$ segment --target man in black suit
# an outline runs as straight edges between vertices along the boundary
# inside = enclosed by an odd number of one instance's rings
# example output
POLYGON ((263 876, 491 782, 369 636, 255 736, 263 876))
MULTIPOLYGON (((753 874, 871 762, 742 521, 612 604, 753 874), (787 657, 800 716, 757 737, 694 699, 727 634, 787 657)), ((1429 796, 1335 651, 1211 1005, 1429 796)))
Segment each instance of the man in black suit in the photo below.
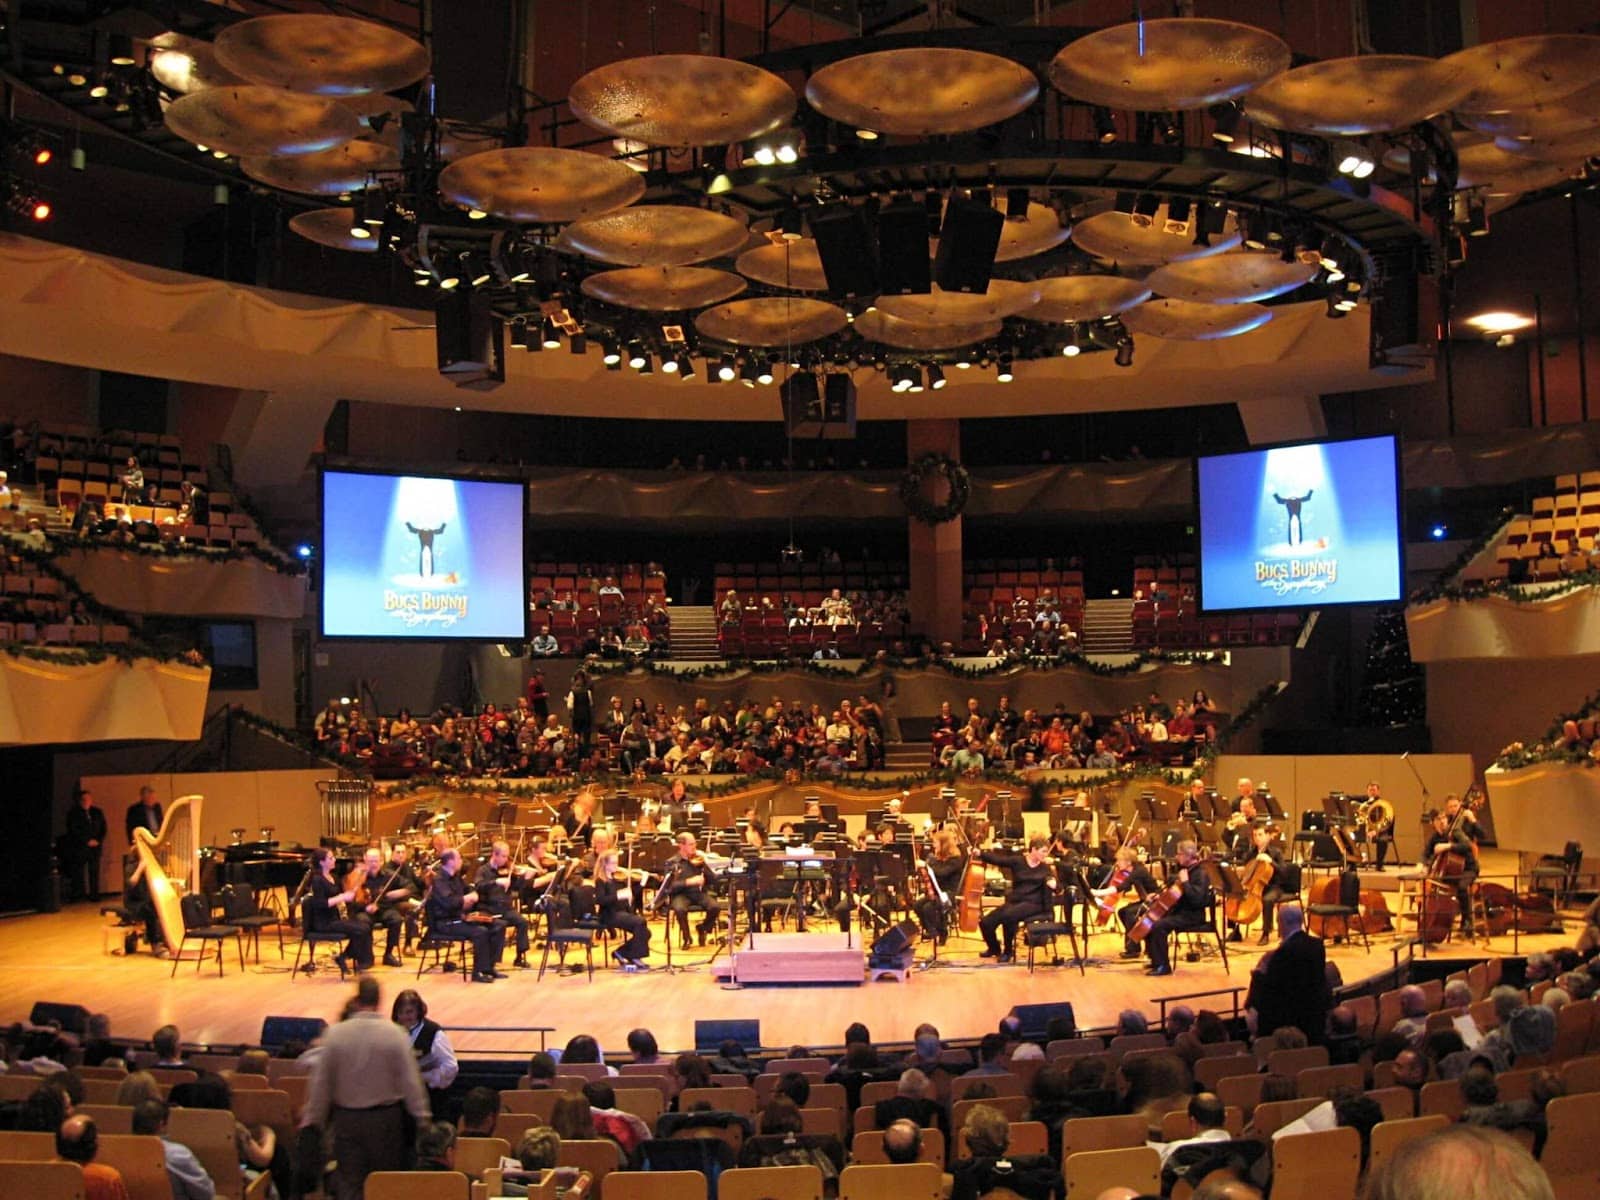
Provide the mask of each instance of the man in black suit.
POLYGON ((98 901, 101 863, 107 826, 103 811, 94 804, 92 793, 84 788, 66 818, 65 857, 73 899, 89 899, 98 901))
POLYGON ((135 828, 143 827, 154 833, 159 831, 162 821, 162 810, 160 804, 156 801, 154 789, 147 785, 140 788, 138 801, 127 809, 125 819, 125 833, 130 850, 133 844, 135 828))
POLYGON ((1288 904, 1278 910, 1281 944, 1262 959, 1253 972, 1246 1006, 1256 1012, 1258 1036, 1266 1036, 1282 1026, 1295 1026, 1302 1030, 1311 1042, 1320 1044, 1324 1040, 1327 1015, 1331 999, 1326 976, 1326 955, 1323 941, 1303 931, 1304 913, 1298 904, 1288 904))

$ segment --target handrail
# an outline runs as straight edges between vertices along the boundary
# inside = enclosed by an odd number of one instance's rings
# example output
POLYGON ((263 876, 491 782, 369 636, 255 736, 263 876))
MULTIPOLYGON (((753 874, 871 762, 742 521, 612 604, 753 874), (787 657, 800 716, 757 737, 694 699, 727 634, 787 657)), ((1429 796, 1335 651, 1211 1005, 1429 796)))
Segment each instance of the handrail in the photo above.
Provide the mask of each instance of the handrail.
POLYGON ((1248 990, 1244 986, 1233 986, 1183 995, 1155 997, 1150 1001, 1158 1005, 1160 1026, 1164 1029, 1167 1021, 1167 1007, 1169 1003, 1226 995, 1231 995, 1231 1017, 1236 1019, 1241 1013, 1240 994, 1248 990))
MULTIPOLYGON (((447 1024, 441 1027, 450 1032, 473 1033, 481 1032, 492 1033, 538 1033, 540 1042, 539 1051, 544 1052, 547 1048, 546 1034, 554 1033, 556 1027, 544 1026, 497 1026, 451 1025, 447 1024)), ((524 1054, 529 1053, 523 1048, 489 1049, 472 1049, 471 1054, 524 1054)))

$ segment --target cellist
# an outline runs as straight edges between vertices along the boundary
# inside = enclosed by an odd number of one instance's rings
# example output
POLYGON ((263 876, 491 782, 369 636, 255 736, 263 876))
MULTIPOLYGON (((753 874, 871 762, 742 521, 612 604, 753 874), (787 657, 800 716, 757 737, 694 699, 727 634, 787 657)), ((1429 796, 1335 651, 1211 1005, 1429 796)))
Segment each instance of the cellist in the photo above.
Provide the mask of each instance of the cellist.
POLYGON ((1176 848, 1177 870, 1168 874, 1168 886, 1161 898, 1172 897, 1164 913, 1152 922, 1144 940, 1150 955, 1150 965, 1145 973, 1155 976, 1167 976, 1172 973, 1168 944, 1171 933, 1207 928, 1207 911, 1214 902, 1210 880, 1199 867, 1200 856, 1197 844, 1190 839, 1178 843, 1176 848))
MULTIPOLYGON (((1261 895, 1262 915, 1262 928, 1257 945, 1268 945, 1272 937, 1276 908, 1283 898, 1284 855, 1276 843, 1277 831, 1270 823, 1252 826, 1248 832, 1248 848, 1242 857, 1238 838, 1235 844, 1235 865, 1243 876, 1246 865, 1263 864, 1263 870, 1270 866, 1270 873, 1266 877, 1261 895)), ((1229 942, 1241 942, 1243 937, 1240 924, 1229 921, 1229 942)))
POLYGON ((1460 909, 1462 933, 1469 938, 1473 935, 1471 889, 1479 874, 1479 866, 1473 844, 1464 819, 1453 819, 1451 811, 1452 805, 1458 815, 1462 812, 1459 799, 1452 794, 1446 798, 1446 808, 1436 811, 1431 817, 1432 829, 1424 844, 1423 857, 1430 865, 1430 876, 1454 887, 1460 909))
POLYGON ((1093 894, 1102 906, 1115 904, 1116 900, 1131 892, 1136 899, 1116 909, 1116 915, 1123 928, 1125 944, 1120 958, 1131 961, 1142 957, 1142 950, 1138 942, 1127 936, 1128 932, 1143 914, 1145 898, 1161 889, 1138 854, 1136 846, 1125 843, 1116 850, 1113 861, 1101 886, 1094 889, 1093 894))

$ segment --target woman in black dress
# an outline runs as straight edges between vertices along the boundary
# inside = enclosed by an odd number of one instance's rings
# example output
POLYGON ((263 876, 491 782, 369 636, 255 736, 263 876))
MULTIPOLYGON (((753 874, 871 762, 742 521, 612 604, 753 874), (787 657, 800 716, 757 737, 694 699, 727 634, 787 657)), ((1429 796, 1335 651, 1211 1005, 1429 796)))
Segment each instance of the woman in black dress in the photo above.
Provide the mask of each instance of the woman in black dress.
POLYGON ((622 930, 628 938, 612 955, 624 967, 646 969, 642 960, 649 955, 649 930, 644 918, 632 911, 631 887, 627 875, 619 869, 617 851, 608 849, 596 859, 594 882, 594 898, 601 928, 622 930))
POLYGON ((353 891, 342 890, 333 878, 334 855, 329 849, 320 848, 312 852, 312 875, 304 908, 306 932, 314 933, 337 932, 348 937, 346 949, 338 957, 342 969, 347 962, 359 972, 373 967, 372 928, 369 921, 346 919, 340 915, 340 906, 352 902, 355 897, 353 891))
POLYGON ((566 699, 573 736, 578 745, 578 754, 580 758, 587 753, 593 726, 593 700, 586 674, 581 670, 574 673, 566 699))

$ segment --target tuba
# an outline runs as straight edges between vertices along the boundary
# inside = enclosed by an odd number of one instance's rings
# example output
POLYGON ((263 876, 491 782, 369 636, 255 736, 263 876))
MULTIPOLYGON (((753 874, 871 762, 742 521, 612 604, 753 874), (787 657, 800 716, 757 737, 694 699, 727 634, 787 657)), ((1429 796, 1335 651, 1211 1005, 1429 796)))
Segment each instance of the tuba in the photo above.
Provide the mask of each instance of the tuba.
POLYGON ((1354 814, 1358 822, 1363 825, 1369 838, 1375 837, 1392 825, 1394 818, 1393 806, 1387 801, 1381 798, 1357 803, 1354 808, 1354 814))
POLYGON ((176 954, 184 939, 185 926, 180 901, 181 895, 199 893, 199 835, 203 796, 196 794, 175 798, 165 813, 160 829, 154 833, 144 828, 134 829, 134 847, 138 862, 128 881, 133 884, 144 878, 168 947, 176 954))

